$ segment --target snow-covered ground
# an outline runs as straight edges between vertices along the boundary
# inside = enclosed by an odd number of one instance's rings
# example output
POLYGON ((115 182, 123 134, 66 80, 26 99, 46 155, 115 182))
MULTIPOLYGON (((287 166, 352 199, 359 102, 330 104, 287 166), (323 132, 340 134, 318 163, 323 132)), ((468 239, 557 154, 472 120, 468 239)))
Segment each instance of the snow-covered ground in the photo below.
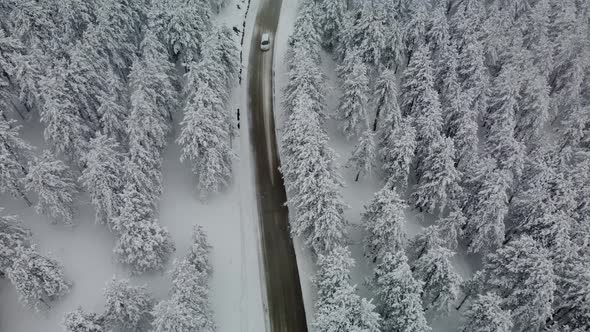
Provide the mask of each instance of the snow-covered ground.
MULTIPOLYGON (((240 135, 234 142, 234 147, 240 158, 235 164, 235 183, 224 193, 203 204, 197 199, 190 165, 179 163, 180 149, 174 142, 177 131, 177 124, 164 154, 164 193, 161 201, 159 223, 168 228, 177 248, 173 258, 184 257, 189 246, 191 230, 194 224, 203 225, 213 249, 211 259, 214 270, 210 296, 219 332, 265 331, 264 294, 260 275, 258 225, 252 167, 252 157, 248 128, 241 126, 240 135)), ((81 197, 79 209, 75 221, 77 225, 72 229, 50 224, 48 219, 38 215, 23 202, 16 200, 2 200, 0 205, 6 208, 5 213, 18 215, 33 232, 33 236, 43 253, 49 252, 64 265, 67 274, 74 282, 73 290, 46 315, 35 314, 21 306, 18 302, 15 290, 7 280, 0 280, 0 331, 13 332, 55 332, 63 330, 60 324, 64 314, 80 306, 89 311, 102 312, 104 301, 102 290, 108 280, 113 277, 129 277, 128 271, 113 261, 112 254, 115 238, 104 226, 95 224, 93 210, 86 197, 81 197)), ((166 298, 170 285, 170 277, 167 272, 131 278, 133 283, 146 284, 156 299, 166 298)), ((231 27, 235 26, 241 30, 248 0, 232 0, 215 21, 220 24, 224 23, 231 27)), ((24 124, 23 138, 35 145, 40 152, 43 148, 42 127, 35 117, 24 124)), ((248 14, 243 52, 243 66, 247 65, 250 41, 258 0, 252 0, 248 14)), ((244 84, 234 88, 232 109, 227 111, 234 112, 239 107, 243 115, 247 114, 246 107, 247 103, 246 88, 244 84)), ((177 123, 182 114, 176 114, 177 123)), ((249 123, 243 119, 242 124, 249 123)))
MULTIPOLYGON (((339 121, 330 119, 326 123, 326 129, 330 138, 329 146, 335 150, 339 156, 337 160, 341 166, 340 172, 345 182, 345 186, 342 191, 343 198, 350 208, 345 211, 345 217, 351 225, 349 232, 351 253, 355 259, 356 264, 351 273, 352 281, 358 285, 359 294, 368 298, 373 297, 365 285, 366 278, 371 276, 373 268, 363 255, 363 235, 360 226, 361 214, 364 210, 364 205, 371 200, 375 192, 381 189, 383 184, 377 174, 357 182, 353 181, 357 173, 344 167, 350 157, 357 140, 347 141, 338 128, 339 121)), ((282 100, 282 92, 287 84, 287 63, 285 56, 288 46, 288 38, 293 30, 293 25, 297 16, 297 10, 300 0, 292 0, 283 3, 277 34, 275 49, 276 55, 275 67, 276 87, 275 120, 277 124, 277 138, 281 140, 285 120, 284 111, 280 104, 282 100)), ((295 245, 301 280, 308 326, 313 322, 316 291, 312 282, 316 269, 315 263, 310 250, 305 248, 300 240, 296 238, 295 245)), ((327 77, 327 82, 329 94, 327 101, 329 111, 335 111, 339 100, 339 83, 335 70, 336 65, 329 54, 322 52, 322 68, 327 77)), ((446 332, 457 331, 460 324, 459 313, 452 312, 448 317, 436 319, 432 318, 428 321, 434 332, 446 332)), ((411 237, 421 232, 424 226, 428 226, 428 219, 421 216, 414 210, 407 210, 406 215, 405 232, 411 237)), ((460 275, 467 279, 472 273, 473 268, 468 257, 464 255, 456 255, 453 260, 454 265, 460 275)))

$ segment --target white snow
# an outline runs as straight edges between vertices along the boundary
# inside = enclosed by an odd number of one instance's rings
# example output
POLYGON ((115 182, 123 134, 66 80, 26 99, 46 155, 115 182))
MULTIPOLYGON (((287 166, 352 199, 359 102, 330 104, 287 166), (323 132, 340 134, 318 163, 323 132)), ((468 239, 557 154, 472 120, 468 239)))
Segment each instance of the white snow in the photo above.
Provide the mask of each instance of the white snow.
MULTIPOLYGON (((231 107, 228 111, 234 113, 239 106, 242 117, 240 135, 232 144, 240 159, 235 162, 235 183, 225 192, 203 204, 198 199, 189 165, 179 163, 180 149, 174 142, 178 127, 177 123, 164 154, 163 172, 164 176, 164 193, 161 201, 159 223, 168 228, 176 246, 175 258, 183 257, 187 253, 193 223, 203 225, 212 248, 213 277, 210 283, 210 296, 219 332, 254 331, 264 331, 266 326, 264 305, 263 280, 260 276, 259 246, 256 195, 253 179, 252 154, 246 116, 247 112, 246 77, 241 85, 234 88, 231 107)), ((55 332, 63 330, 60 324, 65 313, 80 306, 89 311, 102 312, 104 303, 102 292, 107 281, 114 276, 129 277, 128 271, 113 261, 112 254, 115 238, 105 227, 94 223, 94 212, 86 197, 81 197, 78 212, 73 221, 78 225, 72 229, 50 224, 49 219, 38 215, 21 201, 4 199, 1 203, 7 214, 17 214, 32 231, 34 239, 39 245, 42 253, 49 252, 65 266, 66 273, 74 282, 73 290, 46 315, 35 314, 19 305, 15 290, 7 280, 0 280, 0 331, 15 332, 55 332)), ((165 298, 171 285, 168 272, 130 278, 134 284, 146 284, 156 299, 165 298)), ((241 31, 248 0, 235 0, 230 2, 215 21, 219 24, 226 23, 230 28, 236 25, 241 31)), ((23 137, 41 150, 45 147, 42 137, 42 127, 38 119, 34 118, 24 123, 23 137)), ((243 66, 247 65, 251 35, 258 0, 252 0, 247 20, 243 51, 243 66)), ((175 114, 176 121, 182 114, 175 114)), ((248 71, 244 68, 244 77, 248 71)))

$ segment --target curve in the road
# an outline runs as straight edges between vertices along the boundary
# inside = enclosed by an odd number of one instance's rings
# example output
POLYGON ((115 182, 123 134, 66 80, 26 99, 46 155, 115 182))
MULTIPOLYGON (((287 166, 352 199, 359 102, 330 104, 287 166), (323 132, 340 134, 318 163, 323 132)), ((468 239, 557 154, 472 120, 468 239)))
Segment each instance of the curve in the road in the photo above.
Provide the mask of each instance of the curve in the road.
POLYGON ((266 290, 270 327, 272 332, 307 332, 307 326, 295 253, 288 226, 288 210, 286 206, 286 193, 282 177, 279 170, 280 164, 277 145, 273 112, 273 77, 272 73, 274 53, 272 49, 265 52, 260 50, 260 37, 263 32, 270 32, 273 44, 278 22, 282 0, 261 0, 257 16, 250 50, 248 84, 248 91, 250 99, 250 108, 251 134, 255 160, 258 208, 260 220, 260 225, 262 254, 264 259, 266 290))

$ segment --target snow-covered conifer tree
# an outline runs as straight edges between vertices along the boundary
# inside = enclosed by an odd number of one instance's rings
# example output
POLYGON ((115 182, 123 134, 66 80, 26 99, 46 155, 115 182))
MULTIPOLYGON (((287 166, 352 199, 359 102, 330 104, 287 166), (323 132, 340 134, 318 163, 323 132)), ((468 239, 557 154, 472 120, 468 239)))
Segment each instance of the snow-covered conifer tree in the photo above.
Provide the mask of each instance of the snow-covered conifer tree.
POLYGON ((353 168, 357 173, 354 181, 358 181, 360 177, 369 176, 371 175, 376 165, 375 138, 371 129, 367 128, 360 138, 352 153, 352 155, 348 162, 348 166, 353 168))
POLYGON ((99 118, 99 123, 102 133, 122 143, 127 141, 126 132, 125 121, 129 114, 128 102, 127 97, 127 92, 126 88, 115 75, 112 71, 107 80, 108 83, 106 91, 98 97, 100 104, 97 110, 97 114, 99 118))
POLYGON ((399 185, 402 191, 405 190, 413 161, 417 145, 416 138, 416 132, 409 118, 404 118, 396 129, 384 138, 379 153, 383 169, 389 182, 399 185))
POLYGON ((408 5, 403 8, 404 13, 402 17, 402 32, 405 50, 408 55, 408 59, 411 61, 415 54, 414 52, 419 44, 423 42, 428 26, 429 11, 430 3, 426 1, 407 1, 408 5))
POLYGON ((92 131, 88 124, 79 114, 79 107, 73 99, 73 97, 66 87, 66 74, 64 68, 65 64, 59 64, 50 70, 40 84, 43 102, 40 119, 45 126, 44 131, 44 138, 51 146, 55 152, 64 154, 71 159, 75 161, 79 160, 86 150, 86 143, 92 131))
POLYGON ((6 276, 7 272, 12 266, 15 260, 18 256, 19 251, 25 248, 29 248, 31 245, 31 231, 24 226, 15 216, 8 216, 2 215, 0 218, 0 277, 6 276))
MULTIPOLYGON (((358 51, 360 56, 366 64, 375 66, 384 65, 384 56, 390 52, 395 53, 394 48, 398 45, 392 44, 388 44, 393 36, 389 36, 388 33, 392 32, 387 25, 385 8, 378 2, 364 2, 359 6, 362 6, 358 12, 353 27, 353 43, 358 51)), ((388 56, 395 56, 395 54, 391 54, 388 56)))
MULTIPOLYGON (((504 219, 508 211, 508 190, 510 190, 512 182, 512 178, 509 172, 499 169, 494 169, 484 168, 479 170, 473 181, 468 185, 475 187, 465 208, 465 212, 467 217, 467 222, 465 230, 465 236, 469 242, 468 247, 470 252, 490 252, 501 246, 504 240, 505 230, 504 219)), ((494 164, 488 159, 488 163, 494 164)))
POLYGON ((197 178, 197 186, 203 201, 207 198, 209 194, 216 193, 222 190, 231 182, 232 174, 232 162, 235 157, 230 145, 230 138, 225 113, 225 103, 217 90, 206 82, 197 82, 198 75, 206 75, 206 73, 198 73, 202 66, 193 66, 188 74, 189 87, 197 87, 194 91, 190 93, 184 108, 184 117, 181 123, 182 129, 177 141, 181 147, 181 161, 190 160, 193 164, 193 172, 197 178))
POLYGON ((466 218, 462 211, 453 203, 449 213, 446 217, 437 220, 435 224, 438 230, 438 235, 441 239, 444 246, 451 250, 456 250, 458 246, 458 242, 462 235, 464 225, 466 224, 466 218))
POLYGON ((62 324, 66 331, 67 332, 105 332, 104 321, 104 317, 94 313, 90 313, 86 312, 80 307, 75 310, 65 314, 62 324))
POLYGON ((339 43, 339 37, 344 26, 344 21, 347 9, 347 0, 327 0, 321 2, 319 5, 318 25, 322 30, 322 42, 323 46, 332 51, 339 43))
POLYGON ((375 83, 374 92, 372 97, 376 110, 375 122, 373 128, 374 131, 379 131, 379 137, 385 137, 397 128, 402 120, 401 111, 398 102, 398 97, 397 78, 395 72, 389 69, 384 69, 379 75, 375 83))
POLYGON ((188 63, 199 60, 202 52, 204 43, 212 27, 211 21, 212 15, 209 1, 160 1, 154 3, 148 16, 152 22, 152 26, 154 30, 166 43, 170 54, 184 63, 188 63))
POLYGON ((547 250, 541 248, 530 236, 524 235, 511 241, 503 247, 485 257, 483 269, 486 283, 485 288, 489 291, 494 291, 502 295, 502 309, 510 311, 515 331, 528 331, 540 329, 552 315, 552 305, 556 288, 553 266, 547 250))
POLYGON ((16 289, 20 302, 26 306, 34 309, 39 312, 47 310, 51 308, 51 302, 64 296, 69 292, 72 285, 65 275, 62 267, 57 260, 40 255, 34 247, 18 250, 16 256, 12 265, 8 271, 8 278, 16 289))
POLYGON ((394 189, 385 187, 376 193, 371 202, 365 206, 365 210, 362 216, 363 226, 367 234, 364 241, 365 245, 365 255, 374 261, 383 257, 386 252, 397 252, 404 248, 406 237, 403 227, 405 219, 404 209, 407 207, 405 203, 394 189))
POLYGON ((320 4, 312 0, 304 0, 301 4, 298 14, 293 27, 293 31, 289 39, 289 44, 294 45, 298 48, 302 48, 311 61, 319 65, 321 61, 320 54, 322 39, 320 29, 318 25, 318 9, 320 4))
POLYGON ((106 324, 110 328, 128 330, 145 330, 152 319, 151 310, 154 303, 145 286, 134 286, 130 284, 128 279, 113 279, 108 282, 104 290, 104 295, 106 300, 104 316, 106 324))
POLYGON ((161 301, 152 312, 154 319, 152 324, 155 332, 180 331, 198 331, 211 332, 215 331, 215 325, 213 321, 213 315, 208 297, 208 283, 211 273, 211 269, 208 256, 210 248, 203 230, 200 226, 194 226, 192 238, 193 242, 190 251, 186 257, 174 267, 171 295, 171 299, 161 301))
POLYGON ((369 82, 367 68, 360 56, 357 52, 351 51, 347 55, 342 65, 338 69, 343 81, 342 86, 343 95, 338 106, 338 118, 344 121, 341 127, 343 132, 347 139, 350 139, 368 126, 368 116, 367 111, 369 82))
POLYGON ((424 308, 440 314, 447 314, 453 303, 457 300, 461 278, 457 273, 451 264, 450 259, 454 254, 449 250, 440 246, 435 246, 429 250, 413 264, 415 278, 423 282, 423 288, 422 299, 424 308))
POLYGON ((431 50, 435 53, 443 48, 444 48, 450 37, 450 28, 447 16, 447 10, 448 0, 442 0, 436 2, 435 6, 430 11, 427 21, 427 30, 425 34, 425 39, 431 50))
POLYGON ((543 74, 531 68, 532 73, 527 76, 521 90, 520 94, 518 111, 516 116, 515 137, 525 143, 535 143, 543 134, 545 125, 549 119, 550 100, 549 95, 549 87, 543 74))
POLYGON ((414 261, 420 259, 426 253, 430 250, 444 245, 444 244, 439 236, 439 228, 435 225, 431 225, 433 226, 426 227, 423 232, 420 233, 410 240, 406 249, 408 257, 410 261, 414 261))
POLYGON ((57 222, 61 222, 65 224, 70 224, 72 220, 74 211, 73 204, 76 196, 79 191, 73 175, 65 164, 60 160, 55 158, 52 153, 48 151, 44 151, 41 157, 35 159, 29 165, 29 171, 24 180, 26 190, 37 193, 38 201, 35 205, 35 210, 40 214, 44 214, 49 216, 57 222))
POLYGON ((167 229, 160 227, 154 219, 152 208, 148 200, 143 196, 132 186, 127 186, 123 193, 122 200, 124 203, 119 216, 114 220, 114 229, 118 231, 120 236, 113 250, 118 261, 131 267, 133 273, 137 274, 156 270, 162 270, 175 248, 167 229))
POLYGON ((15 121, 6 120, 4 114, 0 114, 0 192, 9 194, 14 197, 18 197, 23 198, 30 206, 31 203, 24 191, 20 182, 21 179, 28 174, 27 163, 32 156, 32 146, 19 137, 19 131, 21 127, 15 124, 15 121))
POLYGON ((123 156, 119 151, 119 147, 113 138, 108 137, 104 135, 100 135, 89 142, 89 150, 82 160, 85 166, 79 179, 89 194, 92 203, 95 207, 96 213, 96 221, 100 223, 106 223, 112 227, 113 218, 117 217, 122 205, 120 194, 122 191, 124 183, 123 171, 121 166, 124 162, 123 156))
POLYGON ((461 331, 466 332, 487 332, 491 331, 496 332, 508 332, 512 331, 512 323, 510 313, 505 311, 501 307, 501 298, 494 293, 489 293, 485 295, 478 295, 468 311, 466 313, 466 321, 461 331))
POLYGON ((344 247, 337 247, 325 255, 320 254, 318 260, 319 270, 315 282, 318 288, 318 296, 315 317, 313 324, 314 331, 323 332, 343 330, 350 331, 358 331, 375 332, 380 331, 380 317, 376 312, 373 304, 355 293, 356 287, 350 284, 350 270, 354 264, 354 260, 350 256, 350 251, 344 247))
POLYGON ((377 308, 377 312, 382 316, 382 330, 387 331, 412 332, 426 332, 431 331, 425 318, 420 295, 422 291, 422 284, 414 279, 410 270, 406 257, 402 251, 397 251, 394 253, 386 253, 383 257, 382 263, 375 269, 375 273, 370 283, 376 294, 377 308))
POLYGON ((411 195, 415 201, 415 205, 431 214, 437 209, 441 214, 445 209, 457 196, 458 186, 457 184, 460 179, 460 173, 455 169, 454 162, 455 151, 453 141, 448 137, 432 143, 429 154, 420 162, 420 177, 415 192, 411 195))
POLYGON ((310 110, 316 112, 322 122, 326 117, 326 98, 327 90, 325 84, 325 76, 317 63, 310 57, 309 53, 303 45, 304 41, 299 41, 291 48, 287 55, 287 60, 289 64, 288 81, 284 93, 284 99, 283 103, 288 115, 292 112, 298 99, 303 94, 307 95, 311 100, 312 104, 308 106, 310 110))
POLYGON ((411 115, 415 117, 419 115, 429 113, 431 110, 424 103, 429 101, 424 97, 431 93, 430 90, 434 90, 435 79, 434 74, 433 62, 427 45, 421 42, 418 46, 412 58, 407 67, 404 71, 401 83, 402 111, 403 115, 411 115))

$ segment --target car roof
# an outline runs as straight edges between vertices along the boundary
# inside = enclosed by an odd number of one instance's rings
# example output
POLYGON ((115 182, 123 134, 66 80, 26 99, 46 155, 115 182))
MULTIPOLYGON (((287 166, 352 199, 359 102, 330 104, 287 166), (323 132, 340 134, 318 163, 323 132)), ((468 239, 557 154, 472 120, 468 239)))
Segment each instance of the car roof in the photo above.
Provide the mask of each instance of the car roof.
POLYGON ((262 36, 262 40, 269 39, 270 39, 270 34, 268 33, 263 33, 262 36))

